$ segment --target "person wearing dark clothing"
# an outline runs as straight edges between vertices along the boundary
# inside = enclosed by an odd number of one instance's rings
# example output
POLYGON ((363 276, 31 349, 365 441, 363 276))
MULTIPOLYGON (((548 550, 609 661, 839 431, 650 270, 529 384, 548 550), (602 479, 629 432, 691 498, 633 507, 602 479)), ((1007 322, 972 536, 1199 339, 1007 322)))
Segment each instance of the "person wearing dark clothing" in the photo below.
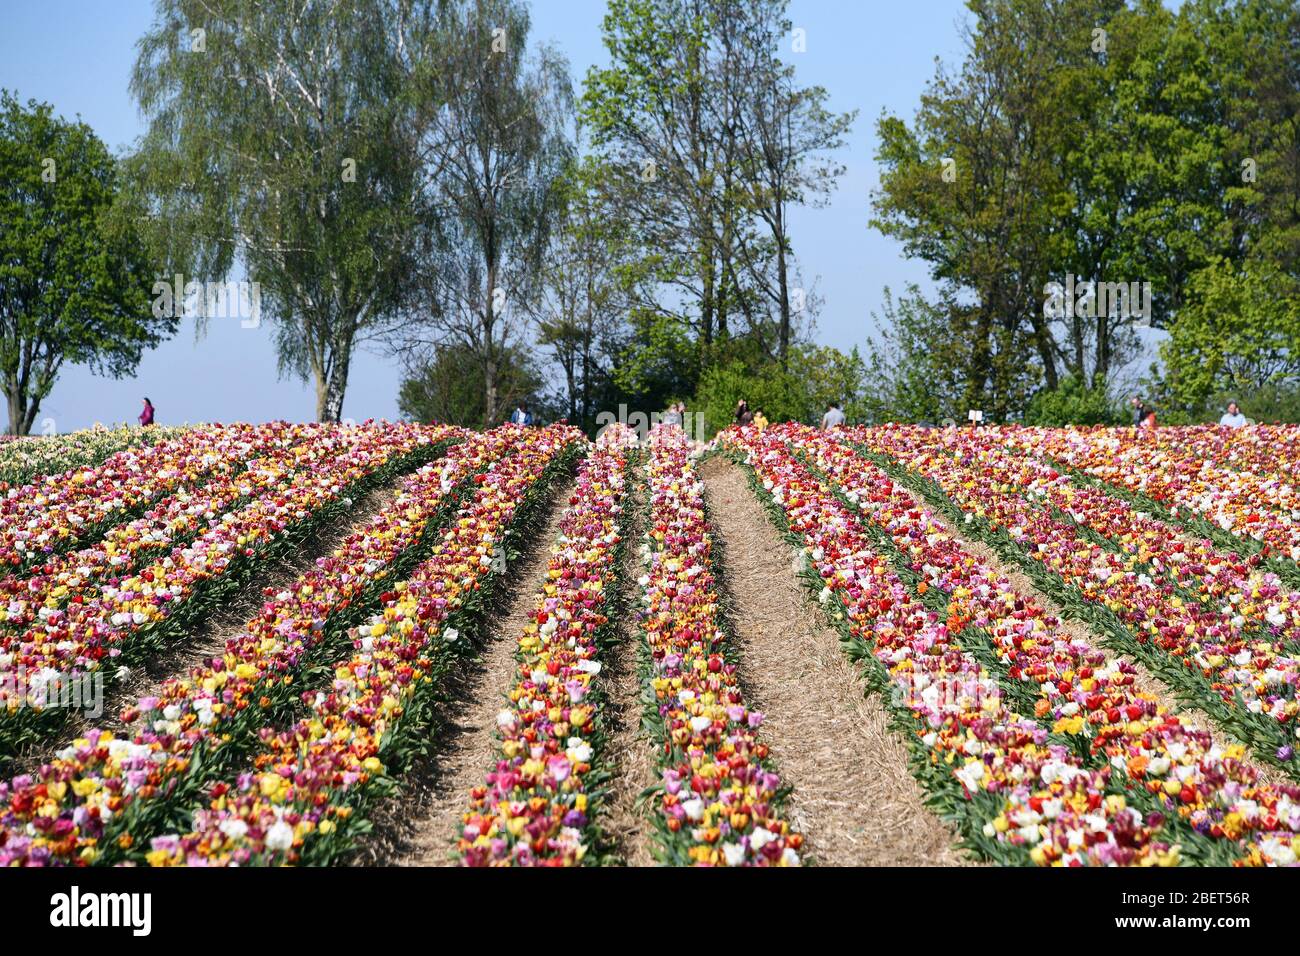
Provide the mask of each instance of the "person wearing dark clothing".
POLYGON ((145 396, 143 409, 138 417, 138 421, 142 427, 152 425, 155 418, 155 410, 149 398, 145 396))
POLYGON ((1131 400, 1131 404, 1133 416, 1133 425, 1136 427, 1143 425, 1146 420, 1151 413, 1146 406, 1140 396, 1134 395, 1131 400))
POLYGON ((753 415, 749 408, 746 400, 742 398, 739 402, 735 414, 735 418, 736 424, 743 426, 751 424, 753 420, 753 415))

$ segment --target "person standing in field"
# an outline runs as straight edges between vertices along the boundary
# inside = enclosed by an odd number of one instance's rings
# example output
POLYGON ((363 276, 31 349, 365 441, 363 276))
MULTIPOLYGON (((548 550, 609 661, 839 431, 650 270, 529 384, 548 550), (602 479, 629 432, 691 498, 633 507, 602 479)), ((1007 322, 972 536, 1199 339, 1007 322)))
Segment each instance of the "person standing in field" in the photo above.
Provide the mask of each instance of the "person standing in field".
POLYGON ((155 416, 155 409, 148 397, 144 397, 144 406, 138 418, 139 424, 143 427, 154 424, 155 416))
POLYGON ((512 414, 510 418, 510 423, 527 426, 532 424, 533 419, 527 402, 521 402, 512 414))
POLYGON ((1145 422, 1149 414, 1146 405, 1140 396, 1135 394, 1131 399, 1130 403, 1132 410, 1134 427, 1142 426, 1145 422))
POLYGON ((1246 425, 1248 422, 1246 418, 1241 412, 1238 405, 1235 401, 1230 401, 1227 406, 1226 413, 1220 418, 1219 425, 1231 428, 1237 428, 1246 425))
POLYGON ((735 421, 737 425, 744 426, 748 425, 753 421, 753 416, 749 408, 746 399, 740 399, 735 412, 735 421))
POLYGON ((836 402, 832 401, 828 405, 826 411, 821 420, 820 426, 822 430, 829 430, 843 425, 846 419, 844 413, 838 406, 836 402))
POLYGON ((754 413, 753 423, 760 432, 764 430, 768 426, 769 422, 764 412, 761 408, 754 413))

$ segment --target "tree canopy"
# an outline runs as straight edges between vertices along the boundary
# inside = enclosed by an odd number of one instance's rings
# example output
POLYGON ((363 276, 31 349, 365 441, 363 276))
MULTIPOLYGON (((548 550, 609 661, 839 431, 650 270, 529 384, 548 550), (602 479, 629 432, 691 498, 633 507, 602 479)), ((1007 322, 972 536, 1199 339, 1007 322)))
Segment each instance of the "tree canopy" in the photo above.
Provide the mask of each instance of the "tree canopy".
POLYGON ((314 381, 320 420, 340 418, 354 350, 398 322, 414 267, 417 227, 426 220, 421 202, 428 169, 420 150, 421 134, 438 104, 425 99, 435 61, 431 3, 426 0, 342 0, 329 4, 306 4, 283 0, 158 0, 154 25, 141 40, 131 86, 150 125, 131 162, 136 184, 146 206, 160 274, 191 274, 196 280, 222 280, 240 263, 258 286, 262 312, 274 325, 281 370, 314 381))
POLYGON ((25 106, 9 91, 0 91, 0 383, 8 402, 8 433, 21 435, 29 433, 63 366, 83 363, 100 373, 120 378, 133 372, 144 352, 175 332, 173 317, 152 315, 148 293, 154 278, 130 215, 124 209, 117 162, 86 124, 57 118, 49 105, 30 100, 25 106))

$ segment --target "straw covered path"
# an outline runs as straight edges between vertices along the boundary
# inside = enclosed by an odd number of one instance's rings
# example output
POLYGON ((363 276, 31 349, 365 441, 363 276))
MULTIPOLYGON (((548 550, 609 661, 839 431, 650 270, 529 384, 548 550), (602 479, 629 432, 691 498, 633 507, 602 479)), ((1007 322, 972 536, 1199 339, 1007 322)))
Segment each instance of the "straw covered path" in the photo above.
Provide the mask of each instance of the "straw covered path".
POLYGON ((876 695, 864 696, 865 685, 842 650, 836 634, 821 622, 794 574, 792 551, 775 530, 736 464, 716 456, 700 466, 711 516, 722 550, 733 625, 739 644, 739 668, 749 706, 766 714, 762 732, 784 781, 794 788, 790 804, 793 824, 806 835, 806 855, 820 865, 962 865, 971 862, 956 846, 956 833, 924 804, 924 793, 908 770, 908 753, 903 740, 889 729, 887 716, 876 695))

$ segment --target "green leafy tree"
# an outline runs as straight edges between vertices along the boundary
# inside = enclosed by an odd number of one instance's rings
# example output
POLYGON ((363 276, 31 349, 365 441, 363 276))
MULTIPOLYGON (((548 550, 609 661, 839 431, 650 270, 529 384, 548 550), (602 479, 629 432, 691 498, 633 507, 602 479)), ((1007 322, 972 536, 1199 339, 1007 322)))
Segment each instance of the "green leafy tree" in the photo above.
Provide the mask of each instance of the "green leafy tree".
POLYGON ((618 404, 611 372, 612 363, 627 341, 625 317, 627 298, 619 273, 626 265, 629 246, 627 230, 607 206, 597 184, 602 173, 600 164, 590 158, 573 164, 563 179, 562 194, 563 211, 543 265, 541 276, 541 300, 537 306, 538 343, 549 351, 563 378, 562 405, 570 422, 590 431, 595 429, 597 414, 618 404))
POLYGON ((615 386, 633 409, 648 412, 664 409, 671 400, 693 392, 700 376, 701 358, 697 344, 686 329, 672 318, 654 310, 633 309, 628 318, 629 332, 627 342, 619 354, 612 371, 615 386))
POLYGON ((1112 424, 1120 423, 1122 419, 1107 391, 1105 381, 1091 385, 1079 376, 1068 374, 1060 380, 1056 389, 1040 391, 1031 398, 1024 416, 1024 424, 1048 426, 1112 424))
POLYGON ((1267 388, 1300 386, 1300 283, 1272 264, 1252 262, 1238 269, 1225 260, 1198 272, 1189 283, 1187 302, 1161 349, 1170 401, 1187 411, 1203 410, 1214 395, 1236 394, 1245 397, 1267 388))
MULTIPOLYGON (((488 416, 482 361, 474 350, 463 346, 451 345, 436 349, 431 359, 410 369, 401 383, 398 400, 399 410, 410 420, 453 424, 473 428, 490 427, 500 423, 502 416, 488 416)), ((529 400, 538 394, 544 382, 525 351, 519 348, 511 348, 503 352, 498 367, 498 400, 501 409, 513 409, 516 403, 529 400)))
POLYGON ((315 382, 318 419, 332 421, 340 418, 355 349, 398 322, 415 264, 413 243, 428 212, 423 202, 427 168, 420 150, 421 134, 439 104, 429 95, 435 52, 429 0, 339 0, 331 5, 271 0, 157 0, 155 22, 140 42, 131 87, 150 125, 131 163, 141 201, 150 212, 151 238, 161 276, 180 271, 196 280, 223 279, 241 259, 251 279, 260 285, 261 312, 274 323, 281 370, 315 382))
POLYGON ((756 337, 772 357, 785 362, 801 315, 789 283, 795 260, 788 213, 794 205, 820 203, 833 187, 843 167, 831 160, 854 116, 830 113, 823 88, 798 86, 793 69, 778 57, 778 45, 789 27, 784 0, 611 0, 602 28, 609 64, 588 71, 580 115, 606 171, 602 186, 609 206, 633 236, 635 255, 623 274, 639 330, 628 349, 651 349, 647 356, 631 358, 639 378, 643 369, 662 367, 665 341, 694 343, 694 373, 704 372, 740 336, 756 337), (680 326, 680 334, 663 329, 667 322, 680 326))
POLYGON ((841 406, 852 421, 862 420, 867 411, 864 400, 867 383, 866 367, 856 349, 846 354, 832 347, 798 343, 791 347, 786 367, 771 361, 751 343, 733 351, 730 361, 716 363, 703 373, 691 407, 703 415, 707 433, 711 434, 731 423, 739 400, 744 398, 752 411, 762 410, 770 421, 799 421, 811 424, 818 422, 831 401, 841 406))
POLYGON ((85 364, 102 374, 118 377, 132 374, 144 352, 176 332, 175 320, 151 315, 148 292, 152 280, 141 245, 122 206, 117 164, 104 145, 84 123, 71 123, 54 116, 50 106, 31 101, 24 107, 9 91, 0 91, 0 383, 7 397, 9 434, 27 435, 64 364, 85 364))
POLYGON ((1045 5, 1037 0, 971 0, 972 20, 965 59, 956 72, 940 67, 924 94, 913 124, 886 114, 878 122, 881 186, 873 196, 872 226, 901 241, 907 254, 927 260, 950 314, 943 349, 957 357, 966 386, 962 404, 981 408, 1000 419, 1008 417, 1042 374, 1051 388, 1055 381, 1055 363, 1042 307, 1043 283, 1069 245, 1058 224, 1065 188, 1058 161, 1063 121, 1060 115, 1062 72, 1088 56, 1088 34, 1097 4, 1083 1, 1045 5))
POLYGON ((511 349, 522 346, 541 302, 543 260, 563 207, 562 184, 574 153, 566 129, 572 110, 572 92, 566 60, 546 44, 530 54, 528 8, 514 0, 477 0, 445 4, 439 14, 439 34, 445 41, 439 57, 438 99, 445 105, 435 113, 425 144, 436 173, 432 183, 433 209, 422 273, 427 277, 427 310, 432 338, 439 346, 454 345, 477 354, 481 366, 486 418, 494 421, 508 409, 497 380, 500 366, 511 349))
MULTIPOLYGON (((1008 330, 993 331, 982 326, 982 313, 945 295, 931 302, 914 283, 896 301, 886 287, 882 311, 875 319, 878 332, 872 339, 866 364, 872 388, 864 400, 866 417, 875 422, 923 422, 964 421, 970 408, 983 409, 992 419, 1003 420, 1007 409, 1021 409, 1037 379, 1009 362, 1001 361, 997 350, 1008 330), (996 407, 985 403, 990 394, 1000 394, 1004 397, 996 407), (992 379, 976 370, 981 365, 998 373, 992 379), (983 335, 978 349, 973 346, 972 339, 983 335)), ((1023 357, 1023 346, 1013 350, 1023 357)))

